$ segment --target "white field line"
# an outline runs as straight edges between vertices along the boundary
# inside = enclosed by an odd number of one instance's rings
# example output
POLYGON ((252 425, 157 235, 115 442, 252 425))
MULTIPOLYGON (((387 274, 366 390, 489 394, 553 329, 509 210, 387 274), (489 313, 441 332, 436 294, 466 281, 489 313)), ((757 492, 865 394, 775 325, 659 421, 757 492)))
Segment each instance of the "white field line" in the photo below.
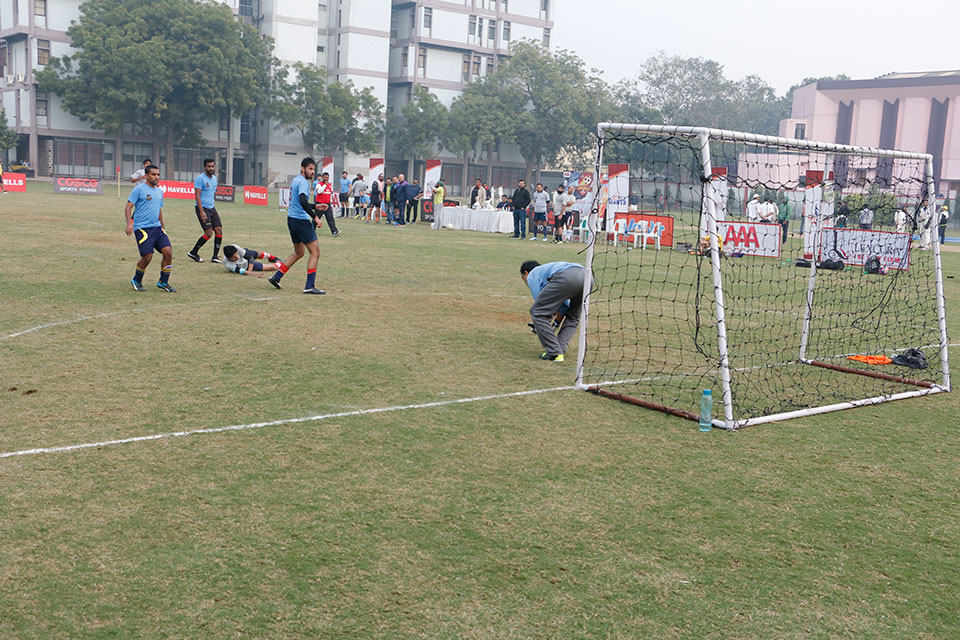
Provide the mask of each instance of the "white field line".
POLYGON ((558 387, 441 401, 357 410, 311 416, 220 427, 156 434, 97 442, 29 449, 0 453, 0 459, 21 456, 78 451, 79 450, 182 437, 196 435, 248 430, 274 426, 321 421, 332 419, 447 406, 499 399, 520 397, 562 391, 576 390, 573 385, 558 387))
MULTIPOLYGON (((0 341, 7 340, 46 329, 69 325, 91 320, 147 311, 160 310, 175 307, 217 304, 235 299, 255 301, 263 301, 275 299, 271 297, 256 297, 238 296, 230 299, 173 304, 114 311, 100 314, 80 316, 72 319, 48 323, 32 327, 13 333, 0 336, 0 341)), ((422 293, 418 295, 453 297, 518 298, 527 299, 529 296, 497 294, 467 293, 462 294, 452 293, 435 292, 433 293, 422 293)), ((383 297, 383 294, 368 293, 370 294, 353 294, 346 297, 383 297)))
POLYGON ((48 323, 36 326, 6 335, 0 336, 0 341, 7 340, 45 329, 74 324, 86 321, 139 312, 162 310, 175 307, 196 306, 219 304, 233 300, 263 301, 273 299, 269 297, 262 297, 252 298, 245 296, 237 296, 232 298, 193 302, 168 304, 109 312, 99 314, 80 316, 72 319, 48 323))

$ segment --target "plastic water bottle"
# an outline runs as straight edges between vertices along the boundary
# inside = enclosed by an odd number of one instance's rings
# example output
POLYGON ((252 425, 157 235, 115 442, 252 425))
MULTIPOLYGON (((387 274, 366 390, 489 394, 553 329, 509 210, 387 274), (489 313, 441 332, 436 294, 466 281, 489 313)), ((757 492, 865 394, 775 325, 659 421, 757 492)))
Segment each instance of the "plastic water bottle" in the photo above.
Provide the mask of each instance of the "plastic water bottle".
POLYGON ((699 430, 702 432, 708 432, 712 430, 712 410, 713 402, 712 391, 709 389, 705 389, 701 399, 701 410, 699 422, 699 430))

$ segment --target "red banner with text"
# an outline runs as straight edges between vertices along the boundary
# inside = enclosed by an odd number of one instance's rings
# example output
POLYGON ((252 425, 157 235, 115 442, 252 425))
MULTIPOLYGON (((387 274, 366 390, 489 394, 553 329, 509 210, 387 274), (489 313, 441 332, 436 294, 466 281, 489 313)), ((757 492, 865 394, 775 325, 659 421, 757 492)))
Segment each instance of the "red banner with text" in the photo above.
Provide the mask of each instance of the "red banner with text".
POLYGON ((183 181, 178 181, 160 180, 159 187, 163 192, 165 198, 182 199, 195 200, 194 183, 183 181))
MULTIPOLYGON (((674 218, 669 216, 629 213, 628 214, 620 213, 616 215, 616 220, 625 219, 627 224, 626 231, 631 234, 642 223, 649 225, 648 228, 652 230, 654 234, 659 235, 662 246, 673 246, 674 238, 674 218)), ((654 238, 647 238, 647 244, 654 244, 654 238)))
POLYGON ((267 206, 268 202, 268 190, 266 187, 254 186, 244 186, 244 204, 250 204, 263 206, 267 206))
POLYGON ((12 192, 26 192, 25 174, 13 173, 3 173, 3 185, 6 190, 12 192))

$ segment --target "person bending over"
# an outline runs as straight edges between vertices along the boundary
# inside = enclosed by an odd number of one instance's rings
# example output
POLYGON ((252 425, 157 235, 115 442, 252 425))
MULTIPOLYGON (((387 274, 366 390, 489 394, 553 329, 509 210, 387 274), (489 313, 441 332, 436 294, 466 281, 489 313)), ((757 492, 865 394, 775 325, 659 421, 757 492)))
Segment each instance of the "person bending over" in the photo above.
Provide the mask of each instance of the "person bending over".
POLYGON ((530 290, 535 301, 529 311, 535 331, 544 350, 540 355, 540 359, 558 362, 563 362, 566 349, 571 339, 577 330, 582 303, 585 275, 585 268, 580 264, 565 262, 554 262, 541 265, 535 260, 527 260, 520 267, 521 277, 530 290), (562 316, 562 323, 558 332, 554 334, 554 321, 558 315, 562 316))

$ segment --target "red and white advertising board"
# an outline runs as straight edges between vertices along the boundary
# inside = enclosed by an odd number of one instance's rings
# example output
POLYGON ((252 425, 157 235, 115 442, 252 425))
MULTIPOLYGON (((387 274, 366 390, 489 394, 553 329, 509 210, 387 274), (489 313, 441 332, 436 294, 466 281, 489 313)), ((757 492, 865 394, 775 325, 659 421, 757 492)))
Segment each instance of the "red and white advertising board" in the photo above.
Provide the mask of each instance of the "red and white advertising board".
POLYGON ((779 224, 767 223, 753 223, 730 221, 717 221, 718 233, 723 243, 723 253, 727 255, 736 254, 774 258, 779 259, 781 254, 781 240, 782 228, 779 224))
MULTIPOLYGON (((616 220, 626 220, 626 229, 628 233, 633 231, 639 226, 641 222, 652 225, 651 230, 660 237, 661 247, 666 246, 673 246, 674 240, 674 218, 671 216, 665 216, 649 214, 629 213, 620 213, 615 216, 616 220)), ((653 237, 647 239, 647 244, 656 244, 653 237)))
POLYGON ((12 192, 26 192, 25 174, 13 173, 3 173, 3 185, 6 190, 12 192))
POLYGON ((366 178, 366 183, 369 191, 370 186, 378 179, 378 176, 382 174, 384 170, 384 158, 371 158, 369 161, 369 169, 366 178))
POLYGON ((268 190, 266 187, 256 186, 244 186, 244 204, 250 204, 262 206, 268 206, 268 190))
POLYGON ((195 190, 193 182, 178 181, 160 180, 159 187, 164 194, 164 198, 180 199, 195 200, 195 190))
POLYGON ((627 213, 629 206, 629 164, 610 164, 608 168, 608 173, 607 214, 613 214, 627 213))

